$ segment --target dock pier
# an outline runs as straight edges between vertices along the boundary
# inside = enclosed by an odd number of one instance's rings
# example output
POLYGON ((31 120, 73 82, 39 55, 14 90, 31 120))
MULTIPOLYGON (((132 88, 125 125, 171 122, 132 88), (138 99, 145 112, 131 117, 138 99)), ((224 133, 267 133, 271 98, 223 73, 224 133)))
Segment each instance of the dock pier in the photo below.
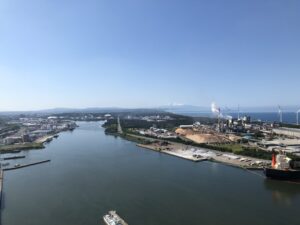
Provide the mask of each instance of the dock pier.
POLYGON ((192 156, 183 155, 179 153, 173 152, 169 150, 159 150, 156 148, 155 147, 143 144, 136 144, 136 146, 144 148, 158 152, 173 156, 183 159, 195 162, 200 162, 209 160, 210 159, 206 157, 202 157, 196 158, 192 156))
POLYGON ((52 161, 50 160, 44 160, 42 161, 41 161, 33 163, 25 164, 13 167, 7 168, 3 168, 3 171, 13 170, 22 168, 31 166, 44 163, 52 161))
POLYGON ((14 156, 10 157, 6 157, 2 158, 4 160, 9 160, 18 159, 25 158, 25 156, 14 156))

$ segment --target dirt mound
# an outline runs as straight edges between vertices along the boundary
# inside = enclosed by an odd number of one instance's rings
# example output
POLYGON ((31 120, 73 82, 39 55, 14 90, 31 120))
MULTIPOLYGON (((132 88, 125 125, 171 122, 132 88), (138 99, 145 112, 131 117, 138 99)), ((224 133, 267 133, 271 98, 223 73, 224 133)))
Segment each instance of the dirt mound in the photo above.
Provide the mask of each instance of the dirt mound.
POLYGON ((175 132, 180 135, 196 143, 226 143, 230 142, 230 139, 223 135, 220 135, 216 133, 215 134, 209 133, 200 133, 195 131, 191 129, 187 129, 177 128, 175 132))
POLYGON ((232 141, 232 142, 236 142, 240 140, 241 138, 241 137, 231 134, 228 136, 228 139, 232 141))
POLYGON ((193 130, 189 129, 187 129, 177 128, 175 132, 180 135, 184 136, 189 134, 193 134, 194 133, 193 130))

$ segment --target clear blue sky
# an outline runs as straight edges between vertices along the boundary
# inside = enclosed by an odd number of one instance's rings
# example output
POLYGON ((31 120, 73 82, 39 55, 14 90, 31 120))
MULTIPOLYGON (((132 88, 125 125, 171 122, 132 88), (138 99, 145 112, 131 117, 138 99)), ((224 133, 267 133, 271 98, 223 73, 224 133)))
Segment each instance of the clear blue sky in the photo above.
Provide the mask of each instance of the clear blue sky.
POLYGON ((47 0, 0 0, 0 110, 26 110, 59 107, 96 107, 109 106, 132 107, 147 107, 165 105, 173 102, 180 103, 207 106, 214 100, 220 105, 236 106, 238 103, 245 106, 282 105, 300 105, 300 0, 294 0, 146 0, 47 0))

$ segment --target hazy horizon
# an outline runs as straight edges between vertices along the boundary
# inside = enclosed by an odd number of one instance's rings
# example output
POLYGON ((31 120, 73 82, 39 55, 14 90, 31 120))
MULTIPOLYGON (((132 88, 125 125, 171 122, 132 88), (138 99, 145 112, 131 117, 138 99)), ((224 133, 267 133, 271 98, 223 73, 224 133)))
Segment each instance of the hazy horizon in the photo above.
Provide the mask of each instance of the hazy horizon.
MULTIPOLYGON (((122 107, 114 106, 92 107, 82 107, 78 108, 66 107, 62 107, 46 108, 26 110, 0 110, 0 113, 19 112, 45 112, 49 113, 66 112, 81 112, 87 111, 89 112, 94 110, 95 112, 100 110, 107 111, 111 110, 112 111, 116 110, 120 111, 125 110, 139 110, 143 109, 148 110, 167 110, 177 112, 192 112, 207 113, 211 113, 211 106, 204 106, 194 105, 182 104, 178 105, 170 104, 157 106, 149 107, 122 107)), ((240 112, 264 113, 273 112, 278 113, 278 106, 272 106, 240 106, 239 109, 240 112)), ((227 113, 234 113, 238 112, 238 106, 227 106, 221 105, 223 106, 219 106, 221 110, 227 113)), ((300 107, 295 105, 290 105, 288 106, 280 106, 283 112, 295 112, 300 110, 300 107)))
POLYGON ((214 100, 218 105, 232 107, 239 105, 260 107, 267 106, 295 106, 300 105, 298 94, 300 80, 300 70, 299 66, 300 56, 300 1, 269 1, 251 0, 241 1, 237 0, 221 1, 171 1, 167 0, 141 1, 132 0, 122 1, 70 1, 3 0, 0 4, 0 111, 22 111, 48 109, 60 107, 73 108, 98 107, 149 108, 176 103, 209 107, 214 100))

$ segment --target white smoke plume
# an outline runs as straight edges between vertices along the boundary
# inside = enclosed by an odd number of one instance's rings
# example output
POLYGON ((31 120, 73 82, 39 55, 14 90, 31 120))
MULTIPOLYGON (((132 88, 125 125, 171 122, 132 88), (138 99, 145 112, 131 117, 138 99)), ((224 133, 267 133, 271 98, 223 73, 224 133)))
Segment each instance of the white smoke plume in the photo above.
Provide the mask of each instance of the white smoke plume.
POLYGON ((278 105, 278 109, 279 119, 282 124, 282 110, 280 105, 278 105))
POLYGON ((214 113, 219 113, 220 111, 220 110, 215 103, 216 102, 212 102, 211 107, 211 111, 214 113))
POLYGON ((212 101, 211 108, 212 113, 218 115, 218 116, 222 117, 220 106, 219 108, 214 101, 213 103, 212 101))
POLYGON ((232 119, 233 117, 229 115, 223 115, 222 111, 221 113, 221 108, 217 106, 218 105, 214 102, 212 102, 211 106, 211 110, 213 114, 218 116, 220 118, 228 119, 232 119))
POLYGON ((278 106, 278 113, 281 114, 282 112, 281 108, 282 107, 278 106))

